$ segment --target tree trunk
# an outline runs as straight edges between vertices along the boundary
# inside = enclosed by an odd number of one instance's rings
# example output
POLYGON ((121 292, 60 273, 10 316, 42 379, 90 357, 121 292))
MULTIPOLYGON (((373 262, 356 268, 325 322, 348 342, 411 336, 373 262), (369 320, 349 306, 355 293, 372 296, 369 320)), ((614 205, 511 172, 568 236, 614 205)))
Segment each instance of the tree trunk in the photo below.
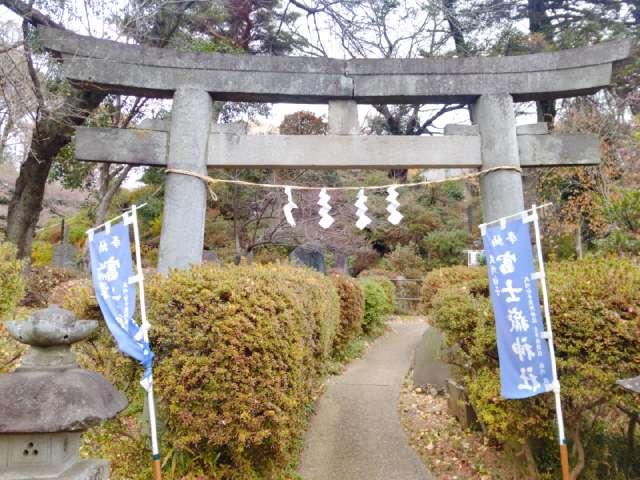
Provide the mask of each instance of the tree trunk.
POLYGON ((109 173, 109 167, 101 172, 101 179, 100 196, 95 214, 95 220, 94 225, 97 226, 103 224, 106 220, 106 216, 112 201, 122 184, 133 167, 132 165, 127 165, 117 174, 112 179, 109 173))
POLYGON ((242 255, 242 251, 240 237, 240 231, 238 223, 239 215, 239 189, 237 184, 233 186, 233 230, 235 250, 235 258, 234 263, 239 266, 242 255))
POLYGON ((52 163, 61 148, 71 140, 74 126, 81 124, 93 109, 97 107, 104 97, 104 93, 86 92, 72 89, 68 103, 72 105, 66 114, 61 117, 45 116, 38 121, 32 136, 29 152, 21 167, 12 198, 9 204, 7 220, 7 238, 17 246, 19 258, 30 257, 33 234, 43 207, 44 192, 52 163))
POLYGON ((580 434, 578 430, 571 431, 569 435, 573 442, 573 452, 577 459, 576 463, 573 469, 570 474, 570 480, 577 480, 579 476, 583 470, 585 466, 585 453, 580 434))
POLYGON ((450 32, 453 38, 456 50, 456 54, 461 57, 467 56, 467 52, 466 43, 462 26, 458 19, 455 9, 457 0, 444 0, 443 5, 444 15, 448 24, 450 32))
MULTIPOLYGON (((18 254, 21 258, 30 256, 33 234, 41 212, 45 187, 51 166, 60 149, 72 139, 73 127, 81 125, 106 96, 104 92, 85 92, 72 87, 68 96, 65 100, 65 109, 63 113, 46 112, 46 105, 40 105, 43 115, 37 120, 27 157, 21 166, 14 193, 9 205, 9 212, 7 218, 7 238, 17 245, 18 254)), ((148 35, 140 40, 141 43, 161 47, 165 46, 183 19, 185 11, 193 5, 193 1, 180 2, 169 11, 163 9, 152 19, 153 23, 148 35)), ((29 4, 19 0, 2 0, 5 6, 35 26, 40 25, 64 29, 61 25, 53 21, 45 15, 32 8, 33 1, 29 4)))
POLYGON ((7 118, 4 129, 0 135, 0 165, 5 161, 5 151, 8 138, 10 131, 13 127, 13 118, 11 112, 8 112, 7 118))
MULTIPOLYGON (((552 26, 549 18, 546 13, 546 0, 528 0, 528 8, 529 30, 532 34, 537 33, 542 34, 547 42, 553 43, 552 31, 551 30, 552 26)), ((537 118, 537 122, 547 122, 550 131, 553 129, 554 121, 556 114, 555 100, 542 100, 536 102, 537 118)))
POLYGON ((532 442, 528 439, 524 445, 523 448, 527 468, 528 472, 528 480, 539 480, 540 476, 537 464, 535 457, 533 453, 532 442))
POLYGON ((578 259, 582 259, 583 257, 583 253, 582 230, 582 219, 580 216, 578 219, 576 231, 576 255, 578 259))

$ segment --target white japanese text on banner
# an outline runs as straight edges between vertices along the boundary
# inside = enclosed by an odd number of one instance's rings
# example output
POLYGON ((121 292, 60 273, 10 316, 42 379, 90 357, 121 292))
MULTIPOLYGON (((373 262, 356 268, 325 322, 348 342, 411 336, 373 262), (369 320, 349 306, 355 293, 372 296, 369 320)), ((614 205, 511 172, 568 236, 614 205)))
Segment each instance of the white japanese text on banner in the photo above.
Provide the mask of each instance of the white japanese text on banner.
POLYGON ((135 311, 137 290, 133 272, 132 265, 129 229, 124 223, 120 222, 98 233, 94 233, 89 240, 92 276, 97 299, 105 321, 118 346, 119 350, 139 361, 145 368, 144 379, 150 379, 153 355, 148 343, 145 339, 145 329, 148 329, 148 325, 139 326, 133 319, 135 311))
POLYGON ((528 225, 520 216, 512 219, 486 226, 483 236, 491 294, 495 317, 497 342, 500 366, 501 393, 504 398, 515 399, 530 397, 553 389, 553 372, 551 367, 550 354, 545 335, 545 327, 541 312, 533 260, 532 247, 528 225))

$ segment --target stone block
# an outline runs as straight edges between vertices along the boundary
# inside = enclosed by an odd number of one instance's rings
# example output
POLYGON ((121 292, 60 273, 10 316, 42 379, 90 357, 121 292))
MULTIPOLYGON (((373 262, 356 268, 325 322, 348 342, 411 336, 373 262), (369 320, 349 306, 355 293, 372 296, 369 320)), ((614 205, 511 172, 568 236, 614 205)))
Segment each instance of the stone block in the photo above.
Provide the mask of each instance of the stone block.
POLYGON ((438 329, 430 327, 425 332, 416 348, 413 375, 413 380, 415 385, 420 386, 430 385, 443 390, 446 388, 447 380, 451 375, 449 367, 443 358, 446 351, 444 343, 444 337, 438 329))
POLYGON ((335 135, 351 135, 358 134, 360 129, 359 126, 357 104, 354 100, 329 100, 328 106, 329 133, 335 135))
POLYGON ((289 256, 289 260, 293 263, 299 265, 306 266, 320 272, 325 273, 326 270, 324 254, 319 246, 312 244, 305 244, 295 248, 289 256))
POLYGON ((449 413, 457 419, 463 428, 473 428, 477 426, 477 417, 469 401, 465 388, 451 379, 447 379, 448 405, 449 413))
POLYGON ((447 124, 444 128, 444 135, 474 136, 479 135, 479 129, 478 125, 454 124, 447 124))
POLYGON ((202 259, 203 263, 208 264, 220 265, 221 263, 219 257, 214 251, 204 249, 202 255, 202 259))

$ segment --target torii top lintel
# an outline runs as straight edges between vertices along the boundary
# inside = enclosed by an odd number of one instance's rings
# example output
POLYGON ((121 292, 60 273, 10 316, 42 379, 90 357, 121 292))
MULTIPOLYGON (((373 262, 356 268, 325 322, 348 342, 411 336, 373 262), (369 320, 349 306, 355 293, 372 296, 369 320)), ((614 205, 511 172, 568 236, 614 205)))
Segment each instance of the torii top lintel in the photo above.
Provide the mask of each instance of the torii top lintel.
POLYGON ((344 60, 321 58, 235 55, 186 52, 127 44, 88 37, 41 26, 38 30, 43 47, 62 58, 64 75, 75 84, 87 89, 104 89, 112 93, 168 98, 181 86, 197 87, 210 92, 215 99, 241 101, 320 103, 333 99, 350 99, 362 103, 436 103, 471 102, 485 94, 510 93, 516 101, 558 98, 589 94, 609 85, 614 66, 629 57, 632 44, 630 40, 608 42, 589 47, 552 52, 504 57, 397 59, 366 59, 344 60))

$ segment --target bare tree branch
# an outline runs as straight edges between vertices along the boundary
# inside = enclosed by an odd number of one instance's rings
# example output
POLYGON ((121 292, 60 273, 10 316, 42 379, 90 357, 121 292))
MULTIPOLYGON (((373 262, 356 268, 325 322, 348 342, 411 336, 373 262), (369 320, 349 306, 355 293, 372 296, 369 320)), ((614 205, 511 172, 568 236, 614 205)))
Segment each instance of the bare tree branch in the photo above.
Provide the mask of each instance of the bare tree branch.
POLYGON ((31 5, 19 0, 0 0, 0 5, 3 5, 15 13, 21 16, 28 21, 31 25, 36 26, 40 25, 63 29, 64 27, 51 19, 51 18, 32 8, 32 3, 31 5))

